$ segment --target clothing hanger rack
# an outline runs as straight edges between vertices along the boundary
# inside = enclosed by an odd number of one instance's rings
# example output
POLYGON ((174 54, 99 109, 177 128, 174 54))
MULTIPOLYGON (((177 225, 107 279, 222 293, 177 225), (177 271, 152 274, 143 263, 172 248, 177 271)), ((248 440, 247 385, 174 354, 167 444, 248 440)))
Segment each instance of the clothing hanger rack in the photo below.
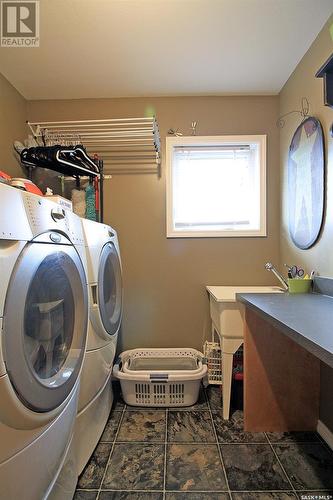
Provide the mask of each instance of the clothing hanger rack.
POLYGON ((159 129, 155 117, 138 118, 64 121, 48 122, 26 122, 38 144, 46 146, 58 144, 68 145, 82 144, 90 155, 97 153, 104 161, 104 170, 111 174, 124 173, 160 173, 161 152, 159 129))

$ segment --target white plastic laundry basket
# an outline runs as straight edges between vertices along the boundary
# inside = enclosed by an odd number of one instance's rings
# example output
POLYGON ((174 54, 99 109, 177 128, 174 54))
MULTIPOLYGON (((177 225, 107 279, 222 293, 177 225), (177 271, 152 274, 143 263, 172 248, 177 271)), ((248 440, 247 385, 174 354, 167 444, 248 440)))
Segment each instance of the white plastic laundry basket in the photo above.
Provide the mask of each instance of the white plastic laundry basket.
POLYGON ((207 374, 207 367, 205 363, 203 354, 196 350, 183 348, 185 349, 136 349, 123 352, 115 364, 113 372, 115 377, 120 380, 123 397, 127 404, 135 406, 189 406, 195 404, 198 398, 201 380, 207 374))
POLYGON ((203 348, 205 357, 207 361, 208 379, 208 384, 222 385, 223 381, 222 374, 222 347, 221 349, 222 340, 220 335, 214 328, 212 331, 212 337, 211 341, 205 341, 203 348), (217 337, 217 342, 215 339, 215 334, 217 337))

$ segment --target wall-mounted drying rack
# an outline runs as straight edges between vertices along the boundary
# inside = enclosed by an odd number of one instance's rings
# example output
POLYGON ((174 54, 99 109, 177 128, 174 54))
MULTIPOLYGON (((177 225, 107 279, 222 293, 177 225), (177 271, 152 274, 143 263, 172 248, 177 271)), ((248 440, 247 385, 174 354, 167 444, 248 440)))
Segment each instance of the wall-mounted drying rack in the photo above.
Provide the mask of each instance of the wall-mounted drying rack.
POLYGON ((160 177, 161 153, 161 145, 158 125, 155 117, 147 117, 143 118, 119 118, 95 120, 80 120, 37 122, 26 122, 39 146, 55 147, 59 145, 71 147, 82 145, 89 156, 93 157, 97 167, 97 172, 93 172, 75 169, 59 170, 65 175, 76 177, 86 176, 99 178, 100 186, 100 211, 101 221, 103 221, 103 187, 104 179, 110 178, 110 174, 156 173, 160 177))
POLYGON ((66 145, 82 144, 90 155, 97 153, 103 160, 105 173, 113 174, 128 173, 155 173, 160 174, 161 153, 159 129, 155 117, 138 118, 106 119, 46 122, 27 122, 32 134, 40 145, 48 146, 60 143, 66 145))

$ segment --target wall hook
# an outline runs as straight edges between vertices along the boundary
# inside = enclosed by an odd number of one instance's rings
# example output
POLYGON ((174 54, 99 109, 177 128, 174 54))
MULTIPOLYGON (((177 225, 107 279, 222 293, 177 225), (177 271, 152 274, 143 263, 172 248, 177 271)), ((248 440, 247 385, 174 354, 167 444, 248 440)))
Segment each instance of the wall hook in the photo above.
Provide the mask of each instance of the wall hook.
POLYGON ((196 135, 196 133, 197 121, 193 121, 192 123, 191 121, 191 126, 192 134, 190 135, 194 136, 196 135))
POLYGON ((307 98, 306 97, 302 97, 301 102, 301 110, 294 110, 287 113, 279 117, 275 125, 279 128, 283 128, 285 125, 285 120, 284 118, 291 114, 295 113, 299 113, 302 117, 302 122, 308 116, 309 112, 309 103, 307 98))

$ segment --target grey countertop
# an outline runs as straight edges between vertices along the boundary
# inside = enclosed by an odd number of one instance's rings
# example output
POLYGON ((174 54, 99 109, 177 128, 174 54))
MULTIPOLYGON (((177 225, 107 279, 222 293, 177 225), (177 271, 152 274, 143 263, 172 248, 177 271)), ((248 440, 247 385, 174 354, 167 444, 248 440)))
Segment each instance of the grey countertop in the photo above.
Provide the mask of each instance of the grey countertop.
POLYGON ((241 302, 247 307, 255 311, 270 323, 276 327, 293 340, 327 364, 333 368, 333 297, 316 293, 302 294, 291 294, 287 293, 277 294, 263 294, 243 293, 237 295, 237 300, 241 302))

